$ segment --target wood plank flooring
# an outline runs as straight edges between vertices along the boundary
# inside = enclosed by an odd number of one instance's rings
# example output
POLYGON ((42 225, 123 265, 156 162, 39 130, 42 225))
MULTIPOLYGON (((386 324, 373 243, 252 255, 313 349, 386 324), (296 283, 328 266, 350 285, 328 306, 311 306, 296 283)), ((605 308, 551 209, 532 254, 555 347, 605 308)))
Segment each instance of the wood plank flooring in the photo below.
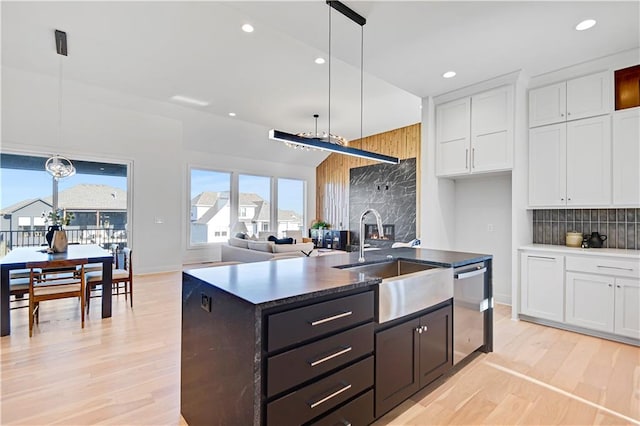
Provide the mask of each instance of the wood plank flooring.
MULTIPOLYGON (((128 425, 172 425, 185 424, 179 412, 180 326, 181 288, 179 272, 135 277, 135 306, 131 310, 122 295, 113 299, 113 318, 102 320, 96 298, 84 329, 80 328, 79 308, 76 301, 51 301, 42 303, 40 324, 28 338, 27 309, 12 310, 12 335, 1 338, 0 424, 5 425, 76 425, 95 424, 128 425)), ((510 307, 497 306, 495 318, 495 353, 480 355, 455 375, 441 379, 380 419, 375 425, 502 424, 561 424, 570 425, 603 424, 609 425, 640 424, 640 348, 510 319, 510 307)))

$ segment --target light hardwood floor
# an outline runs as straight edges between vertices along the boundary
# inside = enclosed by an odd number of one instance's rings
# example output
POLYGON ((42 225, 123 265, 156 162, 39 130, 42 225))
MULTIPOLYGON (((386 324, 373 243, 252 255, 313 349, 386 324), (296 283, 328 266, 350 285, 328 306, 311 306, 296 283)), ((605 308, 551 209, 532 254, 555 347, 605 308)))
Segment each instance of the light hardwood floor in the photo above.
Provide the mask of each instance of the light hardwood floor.
MULTIPOLYGON (((12 335, 1 338, 1 404, 0 423, 30 425, 136 424, 167 425, 185 424, 179 413, 180 314, 181 298, 179 272, 136 277, 136 296, 134 310, 130 309, 122 296, 114 298, 113 318, 100 319, 99 299, 95 299, 84 330, 80 328, 78 305, 75 301, 55 301, 43 303, 39 327, 35 327, 33 339, 28 337, 27 309, 12 310, 12 335)), ((497 306, 495 317, 495 353, 480 355, 457 374, 437 382, 440 386, 429 392, 423 390, 378 421, 375 425, 482 424, 640 424, 640 348, 509 319, 509 307, 497 306)))

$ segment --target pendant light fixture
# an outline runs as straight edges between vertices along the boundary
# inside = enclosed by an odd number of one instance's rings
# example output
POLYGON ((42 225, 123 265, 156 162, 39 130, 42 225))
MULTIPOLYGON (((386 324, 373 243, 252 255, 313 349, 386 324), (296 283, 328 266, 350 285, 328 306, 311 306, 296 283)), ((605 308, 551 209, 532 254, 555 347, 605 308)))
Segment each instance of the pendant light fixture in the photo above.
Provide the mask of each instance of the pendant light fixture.
MULTIPOLYGON (((55 30, 56 51, 60 56, 59 73, 58 114, 58 142, 59 146, 62 146, 62 98, 63 64, 63 60, 62 56, 67 56, 67 43, 66 32, 55 30)), ((50 173, 56 181, 68 177, 73 176, 77 171, 70 160, 57 154, 51 157, 46 161, 45 166, 46 171, 50 173)))
MULTIPOLYGON (((319 137, 316 123, 316 131, 315 135, 301 134, 293 134, 273 129, 269 131, 269 139, 276 141, 283 142, 289 146, 298 146, 309 149, 309 148, 347 155, 358 157, 391 164, 399 164, 398 158, 360 149, 353 148, 346 146, 346 140, 342 144, 331 132, 331 9, 338 11, 361 27, 361 49, 360 84, 360 138, 362 141, 363 135, 363 28, 366 23, 366 19, 339 1, 327 0, 326 2, 329 7, 329 53, 328 57, 329 79, 328 126, 327 137, 319 137)), ((315 116, 317 124, 317 113, 315 116)))

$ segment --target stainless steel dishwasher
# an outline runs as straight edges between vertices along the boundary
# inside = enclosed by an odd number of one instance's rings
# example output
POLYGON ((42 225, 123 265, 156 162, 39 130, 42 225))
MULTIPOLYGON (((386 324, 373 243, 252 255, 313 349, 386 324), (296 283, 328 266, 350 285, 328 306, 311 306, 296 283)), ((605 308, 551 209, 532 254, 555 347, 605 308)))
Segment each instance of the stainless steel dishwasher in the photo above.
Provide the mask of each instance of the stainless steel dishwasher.
POLYGON ((454 365, 470 354, 484 345, 484 312, 490 307, 490 301, 486 294, 485 278, 487 273, 487 267, 484 262, 461 266, 454 269, 454 284, 453 335, 454 365))

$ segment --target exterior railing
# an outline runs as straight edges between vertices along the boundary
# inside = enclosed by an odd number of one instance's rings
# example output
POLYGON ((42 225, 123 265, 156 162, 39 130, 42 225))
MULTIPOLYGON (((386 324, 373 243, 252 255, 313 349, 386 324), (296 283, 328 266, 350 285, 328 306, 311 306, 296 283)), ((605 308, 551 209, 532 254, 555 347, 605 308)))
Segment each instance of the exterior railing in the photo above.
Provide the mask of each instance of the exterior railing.
MULTIPOLYGON (((106 249, 110 249, 115 244, 121 248, 127 246, 127 230, 123 227, 96 228, 88 229, 80 229, 73 227, 65 227, 65 229, 69 243, 88 244, 97 244, 106 249)), ((25 247, 46 245, 46 230, 19 230, 17 231, 0 231, 0 255, 4 255, 4 253, 17 247, 25 247)))

